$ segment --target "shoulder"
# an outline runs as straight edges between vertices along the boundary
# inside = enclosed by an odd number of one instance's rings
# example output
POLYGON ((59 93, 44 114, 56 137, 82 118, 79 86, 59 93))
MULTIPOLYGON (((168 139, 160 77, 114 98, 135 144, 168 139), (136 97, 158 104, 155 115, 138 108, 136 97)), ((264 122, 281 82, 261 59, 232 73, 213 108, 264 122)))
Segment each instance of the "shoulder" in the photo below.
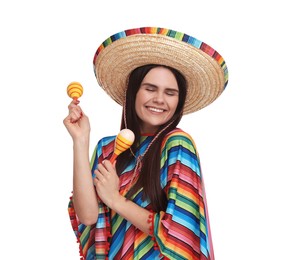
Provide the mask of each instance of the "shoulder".
POLYGON ((97 145, 100 146, 98 145, 102 146, 105 146, 110 143, 114 141, 116 137, 115 135, 113 136, 109 136, 103 137, 99 140, 97 145))
POLYGON ((174 137, 182 139, 180 138, 186 138, 192 140, 192 139, 191 135, 179 128, 175 128, 175 129, 169 132, 165 137, 165 139, 173 138, 174 137))
POLYGON ((116 136, 107 136, 100 139, 97 144, 96 149, 98 156, 101 154, 103 154, 104 158, 110 154, 114 149, 114 143, 116 136))
POLYGON ((165 147, 169 149, 170 148, 178 146, 186 147, 188 149, 193 151, 193 153, 197 153, 195 143, 191 135, 179 128, 175 128, 175 129, 169 132, 165 137, 162 144, 163 149, 165 147))

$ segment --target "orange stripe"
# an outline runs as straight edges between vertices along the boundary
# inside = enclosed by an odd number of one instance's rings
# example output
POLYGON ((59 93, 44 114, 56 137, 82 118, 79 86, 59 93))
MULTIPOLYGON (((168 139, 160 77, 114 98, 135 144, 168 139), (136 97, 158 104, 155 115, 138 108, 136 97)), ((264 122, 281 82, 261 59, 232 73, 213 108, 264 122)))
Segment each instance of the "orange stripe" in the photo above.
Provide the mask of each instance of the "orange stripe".
POLYGON ((118 139, 123 143, 127 144, 128 145, 132 145, 130 144, 134 143, 129 140, 125 138, 121 135, 120 135, 116 137, 118 138, 116 139, 118 139))

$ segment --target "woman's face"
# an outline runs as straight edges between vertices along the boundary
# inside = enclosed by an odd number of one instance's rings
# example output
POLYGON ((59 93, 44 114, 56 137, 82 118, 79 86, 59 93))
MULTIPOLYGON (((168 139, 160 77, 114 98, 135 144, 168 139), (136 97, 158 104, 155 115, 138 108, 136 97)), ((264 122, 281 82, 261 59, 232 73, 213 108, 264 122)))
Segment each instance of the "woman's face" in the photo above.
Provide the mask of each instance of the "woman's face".
POLYGON ((140 129, 142 133, 149 133, 151 134, 156 132, 160 126, 164 124, 171 119, 175 112, 178 104, 179 98, 179 90, 178 85, 176 79, 174 75, 169 69, 162 67, 157 67, 150 70, 144 78, 137 93, 136 97, 135 106, 136 112, 141 121, 140 129))

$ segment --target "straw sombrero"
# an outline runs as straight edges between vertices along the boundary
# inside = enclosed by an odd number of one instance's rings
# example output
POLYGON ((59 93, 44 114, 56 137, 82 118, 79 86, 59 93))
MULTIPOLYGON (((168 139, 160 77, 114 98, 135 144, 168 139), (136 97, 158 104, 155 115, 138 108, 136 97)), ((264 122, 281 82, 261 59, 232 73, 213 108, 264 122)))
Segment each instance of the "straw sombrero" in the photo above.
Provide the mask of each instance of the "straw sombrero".
POLYGON ((98 83, 118 104, 123 105, 129 74, 137 67, 148 64, 158 64, 173 67, 182 73, 186 79, 188 84, 187 95, 183 113, 186 114, 194 112, 205 107, 214 101, 224 90, 228 82, 228 72, 226 64, 224 60, 220 54, 208 45, 189 35, 169 29, 154 27, 143 27, 139 28, 126 30, 113 35, 105 40, 99 47, 96 52, 93 60, 94 70, 98 83))

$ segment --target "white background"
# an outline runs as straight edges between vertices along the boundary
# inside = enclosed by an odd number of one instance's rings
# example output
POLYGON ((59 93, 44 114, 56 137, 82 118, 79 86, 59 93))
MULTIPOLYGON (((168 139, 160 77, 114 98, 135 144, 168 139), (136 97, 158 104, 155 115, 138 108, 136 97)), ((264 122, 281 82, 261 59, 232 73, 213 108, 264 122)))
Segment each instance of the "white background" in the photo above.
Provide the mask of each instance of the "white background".
POLYGON ((230 76, 227 88, 219 99, 202 111, 184 117, 180 126, 192 135, 197 145, 201 160, 206 188, 216 260, 271 259, 287 259, 287 203, 288 191, 286 177, 288 173, 287 158, 287 68, 287 15, 284 6, 285 1, 233 1, 229 0, 187 1, 148 0, 144 1, 52 1, 0 1, 0 54, 1 122, 0 148, 1 152, 0 175, 0 235, 1 259, 52 259, 79 260, 78 247, 67 215, 67 205, 72 185, 72 141, 62 122, 67 113, 67 106, 71 99, 66 94, 66 87, 72 81, 80 81, 84 87, 84 93, 80 100, 83 108, 90 118, 92 130, 91 139, 91 151, 100 137, 118 133, 120 125, 121 107, 115 104, 98 86, 93 72, 92 61, 97 47, 109 36, 125 29, 146 26, 164 27, 187 33, 212 46, 224 57, 228 65, 230 76))

